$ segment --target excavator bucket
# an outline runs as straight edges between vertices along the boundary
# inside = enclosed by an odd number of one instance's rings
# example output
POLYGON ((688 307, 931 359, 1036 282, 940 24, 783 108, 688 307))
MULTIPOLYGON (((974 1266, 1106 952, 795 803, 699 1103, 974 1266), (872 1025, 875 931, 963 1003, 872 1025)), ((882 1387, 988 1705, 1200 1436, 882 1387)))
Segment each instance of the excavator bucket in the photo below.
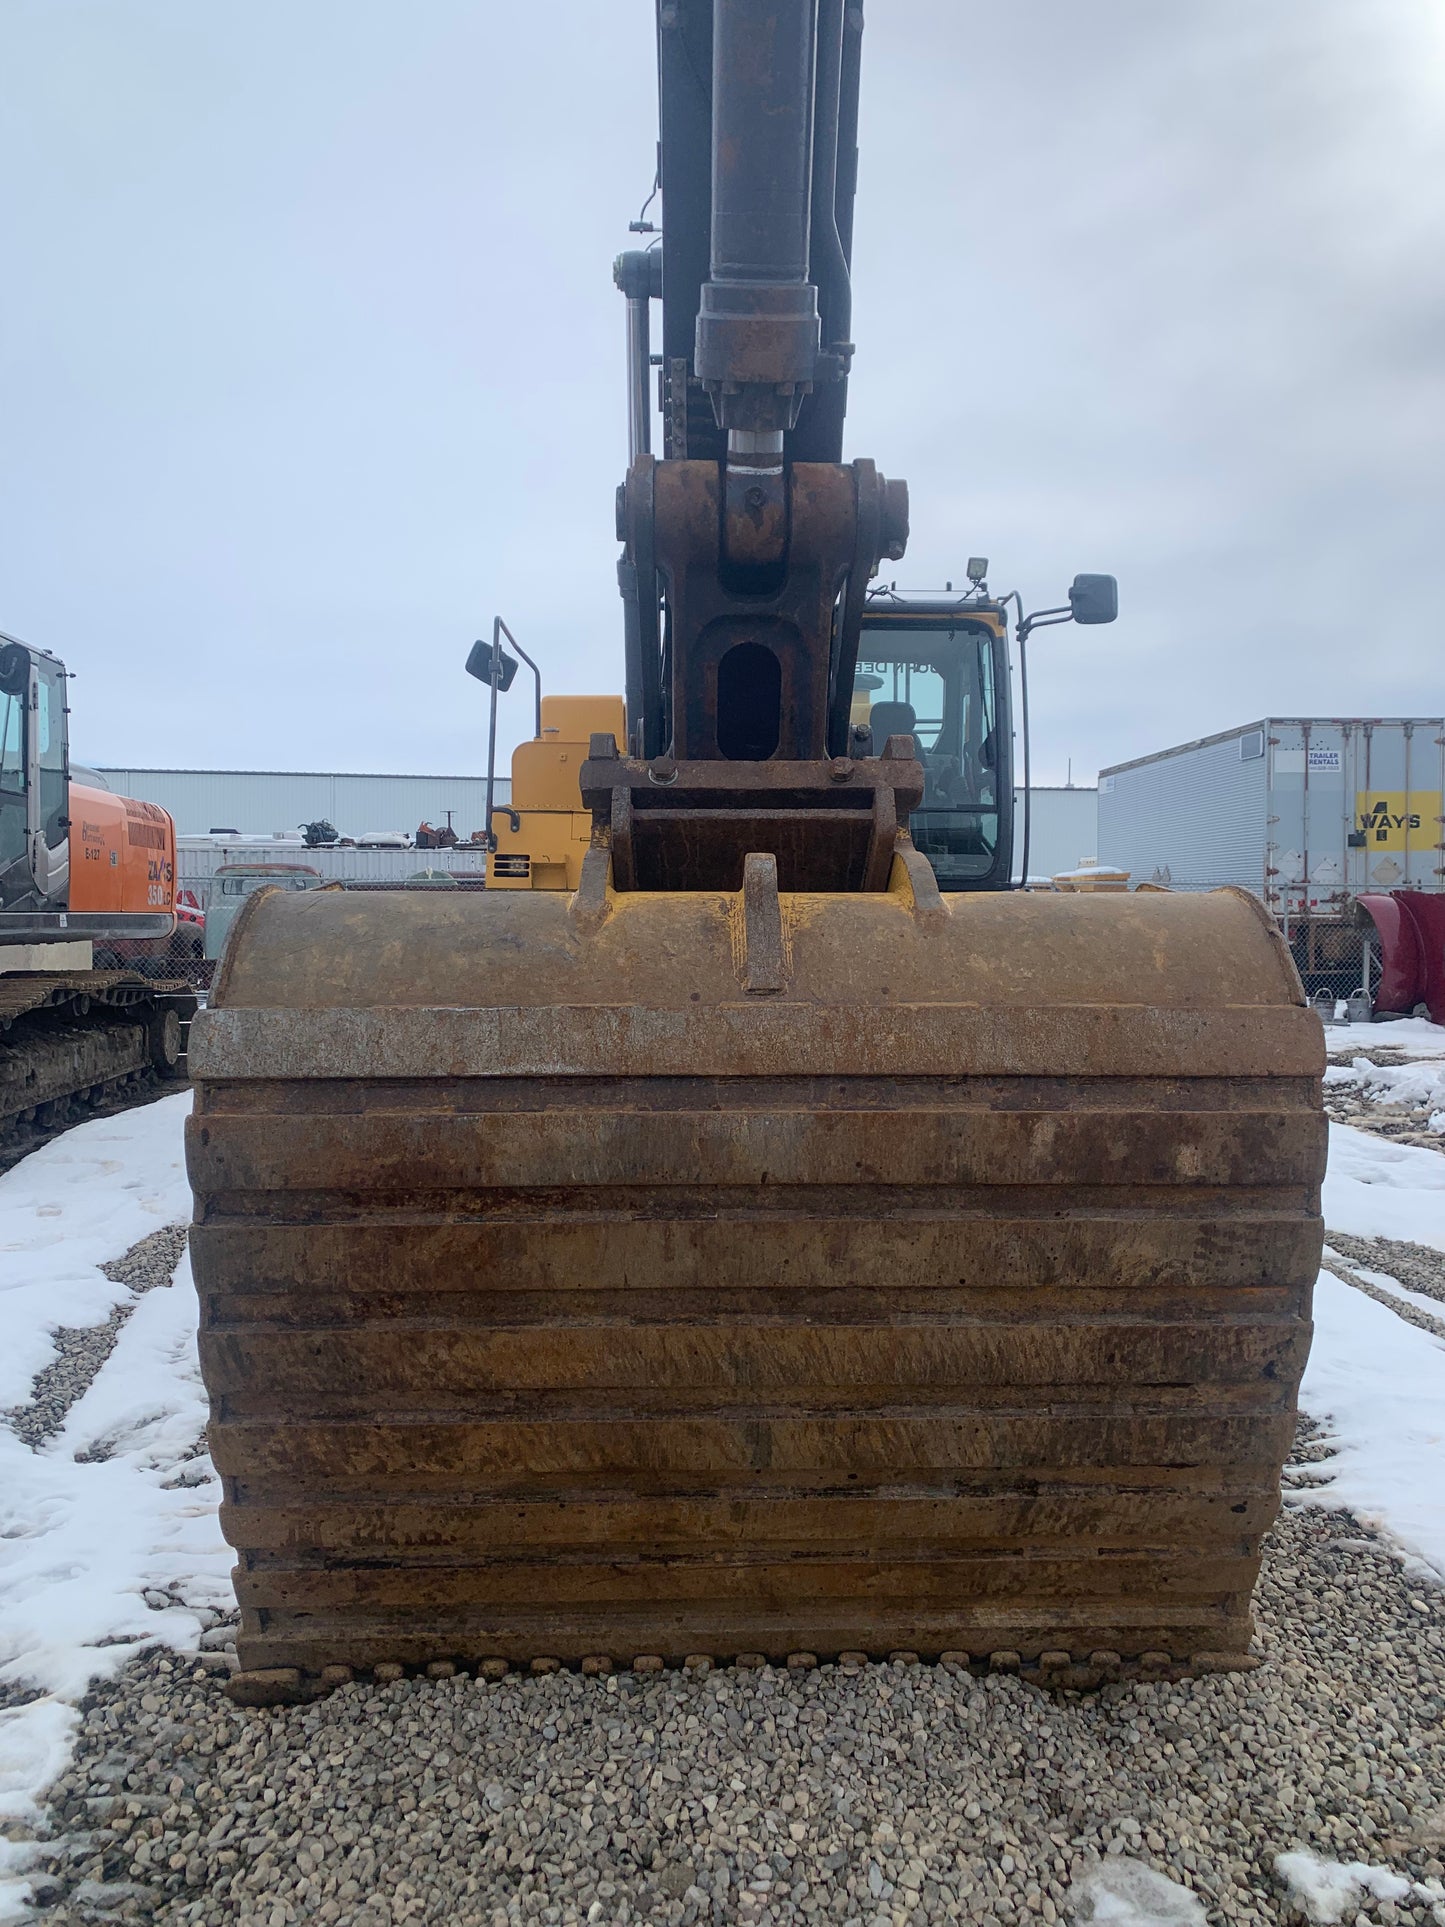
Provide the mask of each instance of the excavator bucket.
POLYGON ((780 895, 771 857, 749 857, 741 891, 613 892, 597 850, 579 892, 392 896, 269 892, 249 902, 190 1052, 198 1093, 189 1141, 211 1451, 224 1484, 223 1529, 237 1553, 241 1667, 306 1689, 325 1667, 839 1655, 946 1654, 1072 1682, 1248 1663, 1251 1592, 1292 1432, 1320 1245, 1322 1037, 1278 933, 1247 893, 942 897, 904 838, 885 891, 780 895))

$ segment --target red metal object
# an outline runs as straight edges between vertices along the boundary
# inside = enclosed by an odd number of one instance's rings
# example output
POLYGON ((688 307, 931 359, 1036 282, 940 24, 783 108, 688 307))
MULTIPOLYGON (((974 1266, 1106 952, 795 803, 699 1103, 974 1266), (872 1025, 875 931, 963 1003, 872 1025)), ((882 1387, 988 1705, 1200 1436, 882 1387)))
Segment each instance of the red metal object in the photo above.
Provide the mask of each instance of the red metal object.
POLYGON ((1375 923, 1381 946, 1381 978, 1376 994, 1376 1007, 1380 1012, 1410 1014, 1418 1003, 1426 1004, 1432 1022, 1445 1023, 1445 895, 1413 891, 1361 895, 1357 902, 1375 923))

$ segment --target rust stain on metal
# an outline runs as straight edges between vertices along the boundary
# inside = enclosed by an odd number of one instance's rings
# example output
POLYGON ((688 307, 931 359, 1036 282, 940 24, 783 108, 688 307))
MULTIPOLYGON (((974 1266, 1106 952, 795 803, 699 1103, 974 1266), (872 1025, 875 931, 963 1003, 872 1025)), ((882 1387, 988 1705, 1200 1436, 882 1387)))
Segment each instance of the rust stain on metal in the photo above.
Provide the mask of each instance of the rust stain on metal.
POLYGON ((536 893, 419 903, 284 893, 257 899, 190 1050, 199 1093, 187 1145, 199 1216, 193 1244, 225 1535, 237 1549, 241 1663, 262 1693, 335 1667, 614 1663, 905 1651, 1076 1684, 1238 1663, 1249 1647, 1251 1591, 1291 1432, 1320 1244, 1322 1038, 1269 928, 1243 897, 942 899, 900 844, 882 890, 852 897, 778 889, 778 865, 750 854, 736 891, 613 894, 599 859, 573 903, 536 893))

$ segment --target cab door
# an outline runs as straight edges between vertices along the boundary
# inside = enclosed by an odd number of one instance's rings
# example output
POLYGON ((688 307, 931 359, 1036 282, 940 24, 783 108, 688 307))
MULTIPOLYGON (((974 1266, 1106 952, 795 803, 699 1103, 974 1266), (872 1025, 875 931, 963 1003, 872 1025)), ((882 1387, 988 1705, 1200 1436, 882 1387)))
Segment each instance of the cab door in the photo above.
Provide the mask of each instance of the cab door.
POLYGON ((0 638, 0 910, 62 911, 67 906, 69 874, 69 795, 66 672, 57 660, 10 638, 0 638))
POLYGON ((31 790, 29 819, 31 871, 38 896, 45 905, 62 909, 67 903, 69 874, 68 748, 66 676, 63 666, 52 658, 37 656, 32 660, 30 721, 32 726, 28 774, 31 790))
POLYGON ((17 908, 34 902, 34 883, 30 860, 29 787, 27 781, 27 717, 30 699, 30 653, 22 644, 8 642, 0 647, 0 908, 17 908))

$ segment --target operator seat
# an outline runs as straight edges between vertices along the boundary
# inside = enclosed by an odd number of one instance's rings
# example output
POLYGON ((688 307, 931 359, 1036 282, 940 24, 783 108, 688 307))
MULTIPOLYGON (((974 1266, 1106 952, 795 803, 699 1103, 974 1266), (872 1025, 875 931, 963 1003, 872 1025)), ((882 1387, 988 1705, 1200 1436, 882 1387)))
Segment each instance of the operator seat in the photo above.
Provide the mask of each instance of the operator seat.
POLYGON ((914 707, 908 702, 890 700, 871 704, 869 718, 876 754, 882 754, 890 735, 914 735, 916 751, 922 752, 915 735, 917 719, 914 707))

